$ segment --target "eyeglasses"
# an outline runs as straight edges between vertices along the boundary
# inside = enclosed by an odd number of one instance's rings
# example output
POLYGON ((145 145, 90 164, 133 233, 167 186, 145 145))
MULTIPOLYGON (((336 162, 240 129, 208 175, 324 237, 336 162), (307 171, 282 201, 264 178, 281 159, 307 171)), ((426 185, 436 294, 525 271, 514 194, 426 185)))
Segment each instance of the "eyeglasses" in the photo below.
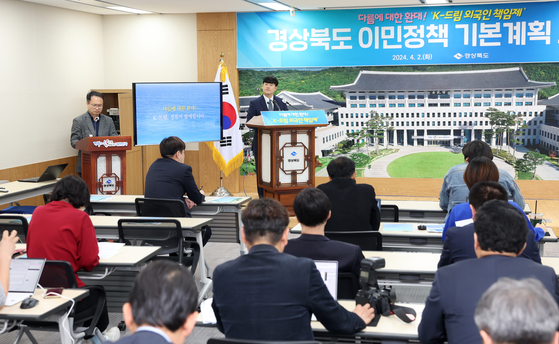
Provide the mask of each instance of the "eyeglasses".
POLYGON ((101 105, 97 104, 89 104, 94 108, 102 108, 103 107, 102 103, 101 105))

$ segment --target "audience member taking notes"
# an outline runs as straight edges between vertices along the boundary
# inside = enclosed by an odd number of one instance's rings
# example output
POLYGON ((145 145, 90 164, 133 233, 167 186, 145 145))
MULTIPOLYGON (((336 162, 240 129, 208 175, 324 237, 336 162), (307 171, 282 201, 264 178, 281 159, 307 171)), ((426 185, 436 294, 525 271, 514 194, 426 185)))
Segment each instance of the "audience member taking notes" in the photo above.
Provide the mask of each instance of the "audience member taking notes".
POLYGON ((183 344, 194 328, 198 315, 196 310, 198 293, 194 279, 188 269, 177 263, 161 260, 149 264, 137 276, 130 292, 128 302, 123 305, 123 318, 132 335, 124 337, 116 343, 120 344, 183 344))
POLYGON ((289 240, 289 241, 283 252, 298 257, 309 258, 315 260, 334 260, 338 261, 338 270, 342 272, 352 272, 359 278, 361 262, 364 258, 363 254, 359 246, 343 242, 328 239, 324 234, 324 227, 330 217, 330 202, 327 196, 320 190, 312 187, 308 187, 300 192, 296 197, 294 201, 293 206, 297 219, 301 223, 302 233, 298 238, 289 240))
POLYGON ((243 241, 247 246, 249 253, 238 258, 220 265, 216 268, 213 277, 213 307, 219 329, 228 338, 276 341, 313 340, 313 335, 310 323, 312 313, 332 333, 351 334, 362 330, 374 317, 374 311, 369 304, 363 306, 357 305, 352 313, 347 311, 333 299, 323 281, 313 261, 305 258, 299 258, 282 253, 287 242, 289 217, 286 209, 275 199, 266 198, 251 201, 242 213, 242 221, 244 225, 241 232, 243 241))
POLYGON ((546 289, 558 300, 557 287, 557 278, 555 272, 551 267, 543 266, 528 259, 516 259, 526 246, 526 239, 529 231, 523 216, 516 208, 506 201, 492 200, 487 202, 477 210, 474 225, 474 245, 477 259, 469 259, 438 269, 422 315, 422 319, 418 329, 420 343, 439 343, 468 344, 481 342, 481 337, 474 321, 475 308, 483 293, 500 278, 505 277, 520 279, 532 277, 540 280, 546 289))
MULTIPOLYGON (((465 170, 469 162, 474 158, 480 156, 484 156, 493 161, 493 154, 489 145, 483 141, 475 140, 467 143, 462 150, 465 162, 450 168, 444 178, 439 197, 440 200, 439 205, 442 210, 449 211, 457 204, 463 203, 467 201, 468 189, 464 183, 463 176, 465 170)), ((509 175, 506 171, 499 169, 499 183, 503 185, 507 191, 509 199, 511 199, 522 209, 524 209, 524 200, 521 194, 520 190, 513 177, 509 175)))
POLYGON ((474 318, 484 344, 525 344, 529 343, 546 344, 559 344, 559 309, 553 297, 545 288, 539 280, 532 278, 521 280, 515 280, 507 278, 501 278, 486 291, 481 298, 476 308, 474 318))
POLYGON ((316 186, 329 197, 331 204, 331 210, 332 214, 325 227, 325 231, 378 231, 380 224, 380 210, 377 203, 374 187, 367 184, 357 184, 356 179, 355 162, 347 157, 339 157, 329 162, 327 169, 330 180, 328 183, 316 186))

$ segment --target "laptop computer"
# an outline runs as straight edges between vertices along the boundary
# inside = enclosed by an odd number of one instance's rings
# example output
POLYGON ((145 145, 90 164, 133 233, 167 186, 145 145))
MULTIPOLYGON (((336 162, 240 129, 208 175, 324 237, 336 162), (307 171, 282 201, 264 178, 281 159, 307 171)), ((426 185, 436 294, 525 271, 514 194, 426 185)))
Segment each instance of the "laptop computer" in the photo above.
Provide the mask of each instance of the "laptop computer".
POLYGON ((21 182, 41 182, 45 181, 54 180, 59 177, 62 172, 68 164, 66 162, 65 164, 53 165, 49 166, 43 173, 40 177, 36 177, 18 180, 21 182))
POLYGON ((47 259, 23 258, 21 259, 12 259, 10 266, 10 279, 9 290, 5 304, 7 306, 12 306, 25 299, 33 296, 43 270, 46 260, 47 259))
POLYGON ((328 290, 333 298, 337 301, 338 274, 338 261, 330 261, 314 260, 315 264, 321 275, 328 290))

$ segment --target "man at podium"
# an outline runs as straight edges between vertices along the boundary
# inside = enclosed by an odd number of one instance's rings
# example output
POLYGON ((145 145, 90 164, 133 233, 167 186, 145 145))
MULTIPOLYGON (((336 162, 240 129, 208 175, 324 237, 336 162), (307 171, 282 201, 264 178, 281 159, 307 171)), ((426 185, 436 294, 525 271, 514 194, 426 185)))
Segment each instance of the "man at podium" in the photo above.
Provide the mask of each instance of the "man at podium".
MULTIPOLYGON (((276 91, 279 83, 277 78, 273 76, 267 76, 263 79, 262 92, 263 90, 263 95, 256 99, 250 102, 247 117, 247 122, 251 120, 255 116, 260 116, 262 111, 284 111, 288 110, 286 105, 281 98, 275 96, 274 94, 276 91)), ((258 129, 254 129, 254 134, 252 144, 252 149, 254 156, 256 168, 258 172, 258 129)), ((263 189, 258 186, 258 192, 259 198, 263 198, 263 189)))
MULTIPOLYGON (((86 103, 88 110, 87 112, 73 119, 71 131, 71 146, 75 149, 76 142, 86 137, 99 136, 118 136, 113 120, 108 116, 101 114, 103 109, 104 97, 102 93, 95 91, 90 91, 86 96, 86 103)), ((81 176, 81 152, 79 150, 76 167, 76 172, 81 176)))

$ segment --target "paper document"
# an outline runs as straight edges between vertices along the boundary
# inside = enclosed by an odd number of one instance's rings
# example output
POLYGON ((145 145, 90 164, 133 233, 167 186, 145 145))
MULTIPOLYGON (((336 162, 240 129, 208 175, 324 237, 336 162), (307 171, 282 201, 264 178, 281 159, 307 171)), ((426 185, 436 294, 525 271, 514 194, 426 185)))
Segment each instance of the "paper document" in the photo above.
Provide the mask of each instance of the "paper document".
POLYGON ((444 228, 444 224, 427 224, 426 227, 427 231, 431 233, 442 233, 444 228))
POLYGON ((99 249, 99 258, 102 259, 108 259, 113 257, 119 253, 120 253, 119 249, 125 245, 124 243, 100 242, 98 243, 99 249))
POLYGON ((213 309, 211 305, 213 301, 213 298, 209 298, 202 302, 200 307, 201 309, 202 316, 202 320, 203 324, 216 324, 217 322, 213 309))
POLYGON ((221 197, 219 198, 206 200, 205 203, 233 203, 238 202, 243 198, 235 197, 221 197))
POLYGON ((401 223, 383 223, 382 226, 382 231, 401 232, 412 232, 413 230, 413 224, 401 223))
POLYGON ((96 202, 102 201, 106 201, 114 198, 114 196, 96 195, 91 195, 90 197, 90 201, 98 201, 96 202))

